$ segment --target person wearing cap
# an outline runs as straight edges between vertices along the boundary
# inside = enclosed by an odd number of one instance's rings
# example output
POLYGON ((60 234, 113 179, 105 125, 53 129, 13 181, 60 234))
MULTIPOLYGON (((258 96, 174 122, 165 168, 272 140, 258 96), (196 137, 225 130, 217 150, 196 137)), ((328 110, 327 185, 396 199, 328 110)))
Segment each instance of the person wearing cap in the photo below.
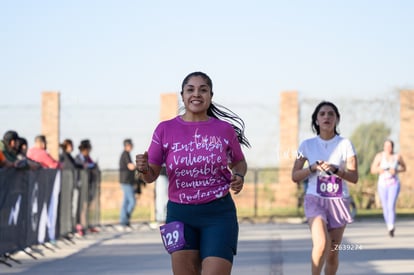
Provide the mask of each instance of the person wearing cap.
POLYGON ((43 168, 49 168, 56 169, 61 168, 61 166, 60 162, 54 159, 47 151, 47 144, 46 137, 43 135, 38 135, 37 137, 36 135, 34 142, 35 142, 34 146, 29 149, 27 153, 27 157, 32 160, 39 163, 43 168))
POLYGON ((18 152, 18 145, 17 143, 20 138, 17 132, 12 130, 9 130, 4 134, 3 139, 0 143, 0 150, 5 158, 5 160, 1 165, 0 163, 0 167, 6 167, 25 168, 29 167, 32 168, 36 168, 30 166, 28 161, 27 158, 23 157, 19 157, 18 152))
POLYGON ((0 143, 0 150, 1 150, 8 161, 13 163, 17 161, 17 155, 16 142, 19 137, 17 132, 13 130, 9 130, 4 134, 3 139, 0 143))
POLYGON ((97 194, 98 183, 99 179, 99 169, 97 163, 93 161, 90 155, 92 148, 91 143, 89 139, 85 139, 81 141, 79 147, 78 145, 79 153, 75 158, 75 162, 82 165, 87 170, 88 176, 88 182, 82 182, 82 184, 80 185, 87 184, 87 186, 80 187, 80 207, 77 222, 76 229, 79 235, 82 236, 86 233, 86 228, 90 232, 94 233, 99 232, 99 229, 89 224, 88 223, 87 214, 87 210, 91 204, 94 200, 97 194), (81 190, 87 190, 86 193, 81 190))
POLYGON ((76 162, 81 164, 84 165, 85 168, 89 168, 91 169, 96 167, 96 163, 91 159, 90 154, 92 147, 90 141, 87 139, 81 141, 79 147, 78 146, 79 152, 79 153, 76 157, 76 162))

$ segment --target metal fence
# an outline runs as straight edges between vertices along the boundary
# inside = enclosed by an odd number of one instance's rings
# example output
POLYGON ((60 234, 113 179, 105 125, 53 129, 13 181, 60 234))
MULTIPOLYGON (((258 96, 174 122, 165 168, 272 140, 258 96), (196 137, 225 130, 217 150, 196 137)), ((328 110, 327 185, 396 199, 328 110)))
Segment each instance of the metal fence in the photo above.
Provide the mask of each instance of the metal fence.
MULTIPOLYGON (((244 220, 269 219, 278 216, 296 216, 302 214, 300 201, 302 194, 302 190, 301 185, 297 185, 293 182, 289 182, 295 191, 293 195, 294 203, 281 207, 276 193, 280 191, 281 185, 279 182, 279 168, 274 167, 270 168, 250 168, 245 177, 245 184, 241 193, 237 195, 233 195, 238 211, 239 217, 244 220)), ((146 219, 151 219, 156 215, 153 213, 142 213, 143 207, 149 211, 157 211, 155 203, 156 194, 155 183, 146 186, 138 200, 137 211, 141 211, 141 215, 145 216, 146 219)), ((118 198, 112 190, 114 183, 118 182, 118 170, 102 170, 102 193, 112 192, 113 195, 111 201, 106 203, 103 199, 102 211, 109 211, 108 205, 113 204, 113 200, 122 201, 122 193, 118 193, 118 198)), ((292 194, 286 194, 286 196, 292 196, 292 194)))

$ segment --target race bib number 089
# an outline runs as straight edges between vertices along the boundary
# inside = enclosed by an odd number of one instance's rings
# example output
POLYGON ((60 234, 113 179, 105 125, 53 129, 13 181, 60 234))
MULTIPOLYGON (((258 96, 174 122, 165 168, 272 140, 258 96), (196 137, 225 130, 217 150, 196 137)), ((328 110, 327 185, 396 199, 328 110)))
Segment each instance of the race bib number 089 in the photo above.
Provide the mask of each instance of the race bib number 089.
POLYGON ((336 176, 332 175, 330 176, 318 176, 317 181, 317 193, 323 197, 342 197, 342 179, 336 176))

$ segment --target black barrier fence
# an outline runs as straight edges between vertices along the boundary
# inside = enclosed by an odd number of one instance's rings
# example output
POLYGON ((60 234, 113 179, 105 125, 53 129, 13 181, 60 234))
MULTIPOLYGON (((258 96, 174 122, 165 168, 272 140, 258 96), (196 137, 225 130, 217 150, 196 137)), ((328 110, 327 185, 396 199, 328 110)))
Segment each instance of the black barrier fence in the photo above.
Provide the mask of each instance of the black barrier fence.
POLYGON ((99 203, 100 181, 100 169, 61 170, 51 169, 42 169, 33 171, 12 169, 0 169, 0 256, 8 255, 32 246, 54 241, 60 238, 71 238, 78 223, 86 229, 99 225, 100 221, 100 207, 99 203))

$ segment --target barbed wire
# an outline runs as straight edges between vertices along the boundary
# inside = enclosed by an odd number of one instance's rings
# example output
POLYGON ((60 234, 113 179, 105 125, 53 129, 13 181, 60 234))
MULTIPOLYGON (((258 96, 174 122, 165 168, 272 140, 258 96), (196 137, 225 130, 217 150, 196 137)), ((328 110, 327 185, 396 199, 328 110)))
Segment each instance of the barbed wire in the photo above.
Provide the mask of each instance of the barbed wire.
MULTIPOLYGON (((90 138, 93 146, 92 155, 98 158, 102 166, 107 169, 117 169, 118 159, 122 149, 122 142, 124 138, 132 138, 135 143, 135 149, 133 153, 142 152, 147 149, 153 132, 159 120, 159 104, 149 105, 136 102, 128 104, 95 104, 91 103, 73 104, 61 104, 61 139, 71 138, 76 145, 81 139, 90 138)), ((279 144, 279 99, 273 101, 237 102, 219 102, 228 107, 243 118, 246 124, 246 134, 252 144, 252 148, 244 151, 250 167, 262 167, 277 166, 280 156, 278 148, 279 144)), ((343 136, 349 137, 360 124, 375 121, 384 122, 391 130, 391 138, 394 139, 398 149, 399 123, 399 92, 395 91, 371 99, 349 98, 336 98, 332 101, 337 105, 341 114, 341 120, 339 128, 343 136)), ((41 106, 36 104, 30 105, 16 105, 0 104, 0 116, 6 118, 0 126, 1 135, 12 128, 28 139, 30 147, 34 138, 41 130, 41 106)), ((299 103, 300 108, 299 119, 299 138, 298 142, 313 135, 310 124, 312 112, 321 99, 300 94, 299 103)))

